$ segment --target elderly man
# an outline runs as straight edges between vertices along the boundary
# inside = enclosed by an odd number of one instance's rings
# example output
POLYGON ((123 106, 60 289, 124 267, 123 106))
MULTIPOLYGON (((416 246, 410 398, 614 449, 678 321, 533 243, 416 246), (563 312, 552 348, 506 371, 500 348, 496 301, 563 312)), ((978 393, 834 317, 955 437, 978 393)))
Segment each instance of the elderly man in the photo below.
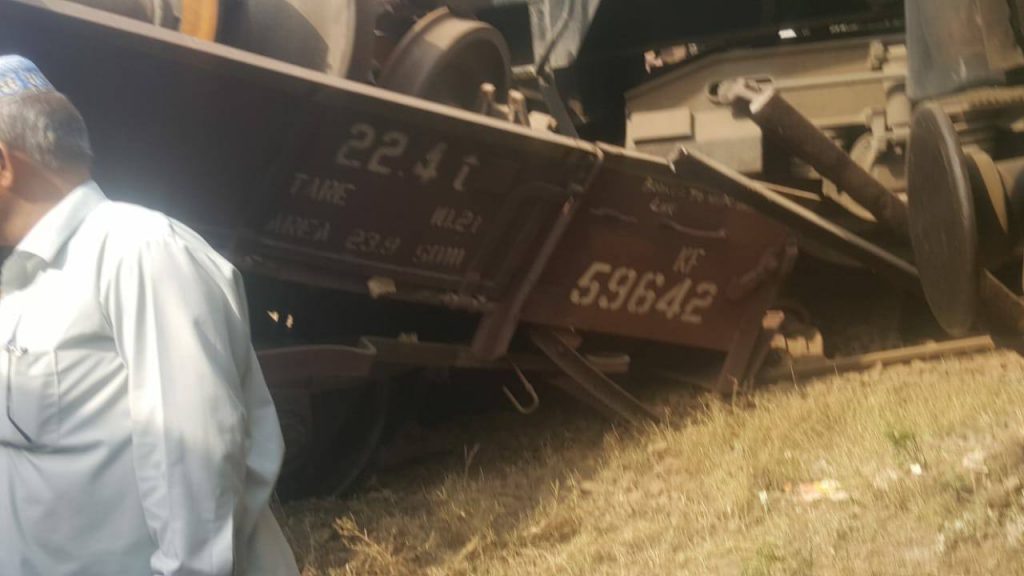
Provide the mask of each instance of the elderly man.
POLYGON ((0 576, 297 575, 296 563, 268 506, 284 449, 277 417, 250 341, 246 302, 239 274, 190 229, 164 215, 135 206, 109 201, 90 178, 91 149, 85 125, 78 112, 28 60, 15 56, 0 56, 0 245, 15 247, 0 271, 0 443, 0 576))

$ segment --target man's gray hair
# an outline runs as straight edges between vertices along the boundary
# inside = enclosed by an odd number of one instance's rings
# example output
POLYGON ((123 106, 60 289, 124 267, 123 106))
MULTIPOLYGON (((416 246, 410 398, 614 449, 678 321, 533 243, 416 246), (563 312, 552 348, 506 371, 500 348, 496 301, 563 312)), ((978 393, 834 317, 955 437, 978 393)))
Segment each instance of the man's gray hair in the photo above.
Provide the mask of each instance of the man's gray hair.
POLYGON ((73 104, 62 94, 51 92, 31 94, 0 102, 0 142, 27 155, 34 163, 51 170, 61 170, 67 168, 90 168, 93 154, 87 129, 83 118, 73 104))

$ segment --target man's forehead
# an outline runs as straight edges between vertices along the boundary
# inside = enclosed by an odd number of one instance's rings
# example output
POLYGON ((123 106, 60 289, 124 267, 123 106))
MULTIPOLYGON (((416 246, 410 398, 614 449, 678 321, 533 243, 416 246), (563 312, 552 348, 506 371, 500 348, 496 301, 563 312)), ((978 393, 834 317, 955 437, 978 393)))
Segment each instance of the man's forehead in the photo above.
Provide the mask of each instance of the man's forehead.
POLYGON ((27 94, 34 93, 56 92, 55 88, 32 62, 25 58, 17 55, 2 55, 0 59, 0 105, 5 99, 19 97, 27 94))

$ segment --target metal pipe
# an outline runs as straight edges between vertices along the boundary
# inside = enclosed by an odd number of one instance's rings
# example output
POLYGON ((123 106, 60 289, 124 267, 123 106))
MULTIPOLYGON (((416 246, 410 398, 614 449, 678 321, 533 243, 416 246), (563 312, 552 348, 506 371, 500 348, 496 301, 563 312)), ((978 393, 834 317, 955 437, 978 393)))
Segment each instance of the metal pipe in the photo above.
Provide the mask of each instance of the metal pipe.
POLYGON ((728 102, 744 101, 747 108, 744 112, 761 128, 767 137, 782 144, 849 195, 889 228, 903 235, 907 232, 907 207, 899 197, 890 191, 862 167, 778 93, 770 88, 762 91, 759 85, 741 80, 729 83, 724 94, 724 100, 728 102))
POLYGON ((774 81, 771 85, 778 91, 832 87, 862 84, 875 84, 879 82, 904 81, 906 77, 905 72, 871 71, 873 72, 860 72, 826 76, 818 76, 807 78, 797 78, 774 81))

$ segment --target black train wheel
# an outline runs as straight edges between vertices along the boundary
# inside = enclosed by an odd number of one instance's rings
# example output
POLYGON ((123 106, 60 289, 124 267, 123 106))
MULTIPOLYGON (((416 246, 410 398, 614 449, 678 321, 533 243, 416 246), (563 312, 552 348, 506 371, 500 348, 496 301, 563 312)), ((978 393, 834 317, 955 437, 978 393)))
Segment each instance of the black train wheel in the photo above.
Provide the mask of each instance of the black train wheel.
POLYGON ((336 496, 349 491, 359 483, 374 457, 385 433, 391 410, 391 387, 386 381, 366 380, 344 388, 310 395, 302 394, 276 394, 275 398, 286 446, 286 455, 277 489, 279 496, 284 500, 293 500, 298 498, 336 496))
POLYGON ((456 17, 445 8, 440 8, 424 16, 405 35, 391 54, 381 73, 378 85, 387 89, 472 111, 479 104, 481 84, 488 83, 494 85, 499 95, 504 95, 511 86, 511 65, 508 45, 500 32, 488 24, 475 20, 456 17))

